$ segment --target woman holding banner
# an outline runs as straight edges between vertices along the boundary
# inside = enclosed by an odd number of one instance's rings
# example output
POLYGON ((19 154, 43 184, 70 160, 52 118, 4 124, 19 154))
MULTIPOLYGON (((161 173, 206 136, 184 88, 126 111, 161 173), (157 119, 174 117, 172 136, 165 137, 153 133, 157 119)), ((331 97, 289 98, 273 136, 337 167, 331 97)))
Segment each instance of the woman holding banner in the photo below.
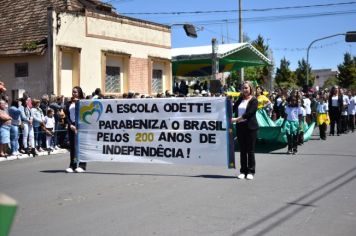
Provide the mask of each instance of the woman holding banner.
POLYGON ((68 133, 70 148, 70 167, 65 170, 67 173, 71 173, 75 172, 80 173, 85 172, 86 168, 86 163, 79 163, 78 168, 77 165, 77 157, 75 141, 75 136, 77 132, 76 125, 76 115, 75 110, 77 103, 80 99, 84 99, 84 95, 82 90, 79 86, 75 86, 72 90, 72 96, 71 100, 67 103, 65 107, 65 111, 68 127, 68 133))
POLYGON ((234 105, 233 111, 236 118, 232 118, 232 122, 236 124, 237 136, 239 145, 240 153, 240 162, 241 164, 240 175, 238 175, 239 180, 246 178, 250 180, 254 178, 256 162, 255 164, 255 146, 258 127, 259 129, 258 123, 256 117, 256 113, 258 105, 258 100, 253 95, 254 93, 252 83, 246 80, 242 85, 242 94, 234 105))

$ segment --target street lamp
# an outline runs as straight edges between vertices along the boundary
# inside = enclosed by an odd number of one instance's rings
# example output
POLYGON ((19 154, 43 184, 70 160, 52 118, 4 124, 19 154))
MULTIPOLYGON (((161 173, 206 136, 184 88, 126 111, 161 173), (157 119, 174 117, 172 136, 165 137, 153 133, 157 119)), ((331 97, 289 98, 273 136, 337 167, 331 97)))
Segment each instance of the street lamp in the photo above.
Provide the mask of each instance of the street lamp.
POLYGON ((196 29, 196 27, 192 24, 184 23, 186 24, 178 23, 176 24, 171 24, 170 27, 175 26, 183 26, 183 28, 187 36, 193 38, 197 38, 197 31, 199 31, 203 29, 201 28, 196 29))
POLYGON ((344 35, 345 35, 345 41, 348 42, 356 42, 356 31, 351 31, 344 33, 340 33, 324 37, 320 38, 315 40, 310 43, 307 49, 307 63, 306 80, 306 84, 308 87, 309 77, 309 51, 311 47, 315 42, 330 38, 337 36, 344 35))

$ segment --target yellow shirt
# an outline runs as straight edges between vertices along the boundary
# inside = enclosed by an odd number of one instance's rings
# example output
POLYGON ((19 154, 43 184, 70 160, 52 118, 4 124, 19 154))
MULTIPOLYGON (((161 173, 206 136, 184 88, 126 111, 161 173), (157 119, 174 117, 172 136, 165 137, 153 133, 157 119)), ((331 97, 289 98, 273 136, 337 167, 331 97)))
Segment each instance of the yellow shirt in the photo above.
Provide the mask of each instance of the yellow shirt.
POLYGON ((265 95, 260 95, 257 97, 258 103, 258 109, 260 109, 264 108, 265 105, 271 102, 269 100, 265 95))

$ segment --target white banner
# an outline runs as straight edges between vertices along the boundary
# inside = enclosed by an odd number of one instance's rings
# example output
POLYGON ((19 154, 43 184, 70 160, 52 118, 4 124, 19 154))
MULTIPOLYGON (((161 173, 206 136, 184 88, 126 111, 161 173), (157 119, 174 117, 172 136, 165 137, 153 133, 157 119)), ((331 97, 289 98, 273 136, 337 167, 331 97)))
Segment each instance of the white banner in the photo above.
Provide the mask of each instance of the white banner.
POLYGON ((233 151, 233 145, 230 145, 231 139, 230 118, 226 109, 232 106, 226 98, 171 98, 137 99, 95 100, 82 100, 77 107, 77 124, 78 128, 77 143, 78 156, 79 160, 84 162, 97 161, 108 161, 154 163, 214 165, 234 167, 233 151))

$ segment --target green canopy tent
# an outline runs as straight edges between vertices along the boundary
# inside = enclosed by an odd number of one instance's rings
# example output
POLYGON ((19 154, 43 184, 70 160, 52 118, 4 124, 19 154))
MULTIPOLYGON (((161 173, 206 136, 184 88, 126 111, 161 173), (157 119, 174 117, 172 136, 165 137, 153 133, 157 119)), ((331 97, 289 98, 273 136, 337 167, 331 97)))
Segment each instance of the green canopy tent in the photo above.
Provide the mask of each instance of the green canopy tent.
MULTIPOLYGON (((174 76, 196 77, 201 76, 207 76, 212 75, 212 46, 197 46, 199 47, 176 48, 172 50, 172 71, 174 76)), ((236 43, 234 44, 223 44, 218 46, 217 56, 219 63, 219 72, 226 72, 235 71, 245 67, 271 65, 271 61, 250 44, 248 43, 236 43)))

